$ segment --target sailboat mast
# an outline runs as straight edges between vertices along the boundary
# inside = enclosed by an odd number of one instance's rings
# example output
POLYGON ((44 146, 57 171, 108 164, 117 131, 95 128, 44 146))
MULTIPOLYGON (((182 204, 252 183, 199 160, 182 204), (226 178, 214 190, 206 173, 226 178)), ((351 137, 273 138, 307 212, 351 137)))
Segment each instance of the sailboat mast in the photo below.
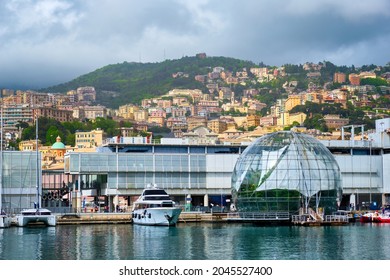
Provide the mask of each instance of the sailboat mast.
POLYGON ((3 211, 2 210, 2 199, 3 177, 2 179, 3 175, 3 102, 1 102, 0 116, 1 126, 1 130, 0 149, 0 213, 1 211, 0 215, 3 211))
POLYGON ((38 140, 38 115, 36 118, 36 158, 37 156, 36 163, 36 180, 37 196, 37 200, 36 205, 37 211, 40 207, 40 203, 39 186, 39 152, 38 145, 39 141, 38 140))

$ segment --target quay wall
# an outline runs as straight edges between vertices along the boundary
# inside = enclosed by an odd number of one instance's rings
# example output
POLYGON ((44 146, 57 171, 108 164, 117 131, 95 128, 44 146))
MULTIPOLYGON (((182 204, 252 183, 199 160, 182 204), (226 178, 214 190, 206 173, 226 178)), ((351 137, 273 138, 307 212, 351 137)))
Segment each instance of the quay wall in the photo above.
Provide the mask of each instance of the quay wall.
MULTIPOLYGON (((65 215, 57 214, 57 225, 78 224, 120 224, 132 223, 131 213, 77 213, 73 214, 63 214, 65 215)), ((197 222, 222 222, 226 221, 227 213, 218 213, 210 214, 212 213, 192 212, 182 212, 179 218, 178 223, 197 222)))

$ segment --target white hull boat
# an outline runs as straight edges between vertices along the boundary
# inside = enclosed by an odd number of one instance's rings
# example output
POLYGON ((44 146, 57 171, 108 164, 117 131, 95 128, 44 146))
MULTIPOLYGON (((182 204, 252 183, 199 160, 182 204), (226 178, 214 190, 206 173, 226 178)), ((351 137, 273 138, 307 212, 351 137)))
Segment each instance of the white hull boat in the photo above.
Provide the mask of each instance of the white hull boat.
POLYGON ((5 228, 10 227, 11 223, 11 218, 9 216, 5 215, 0 215, 0 228, 5 228))
POLYGON ((56 226, 56 216, 52 214, 50 210, 42 208, 38 208, 40 209, 30 209, 24 210, 20 213, 22 214, 17 215, 17 226, 24 227, 30 225, 39 225, 52 226, 56 226))
MULTIPOLYGON (((39 151, 37 147, 36 152, 37 162, 36 171, 37 171, 36 175, 37 183, 37 199, 35 203, 35 208, 30 209, 26 209, 16 216, 16 222, 17 226, 22 227, 33 225, 56 226, 56 216, 52 214, 50 210, 44 208, 40 208, 41 201, 40 192, 41 187, 39 179, 40 179, 40 172, 41 166, 40 168, 41 163, 39 157, 39 151)), ((38 118, 36 121, 36 147, 40 146, 39 145, 38 136, 38 118)))
POLYGON ((166 191, 158 188, 154 186, 145 189, 139 198, 134 203, 132 213, 132 220, 134 224, 149 225, 174 226, 177 222, 179 218, 181 212, 181 208, 175 206, 175 204, 170 198, 166 191))
POLYGON ((176 224, 178 220, 179 216, 182 210, 178 208, 166 208, 160 207, 162 208, 154 208, 134 210, 133 213, 133 224, 153 225, 172 226, 176 224))

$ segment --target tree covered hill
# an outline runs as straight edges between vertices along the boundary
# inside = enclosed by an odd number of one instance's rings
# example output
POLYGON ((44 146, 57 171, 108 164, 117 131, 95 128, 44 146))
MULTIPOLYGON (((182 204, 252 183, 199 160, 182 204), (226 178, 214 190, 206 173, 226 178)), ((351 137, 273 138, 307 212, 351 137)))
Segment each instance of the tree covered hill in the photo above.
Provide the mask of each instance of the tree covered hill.
POLYGON ((198 89, 208 92, 204 85, 194 79, 195 75, 200 75, 210 73, 213 67, 222 67, 231 72, 240 71, 245 67, 253 67, 257 66, 255 63, 232 58, 220 57, 208 57, 204 58, 194 57, 184 57, 176 60, 168 60, 157 63, 145 63, 125 62, 106 66, 87 74, 81 76, 69 82, 40 90, 43 92, 56 92, 65 93, 70 90, 74 90, 83 86, 94 86, 97 93, 97 102, 111 108, 116 108, 121 105, 129 103, 138 103, 143 99, 165 94, 170 90, 175 88, 198 89), (173 78, 172 74, 182 72, 189 75, 188 77, 184 76, 173 78))

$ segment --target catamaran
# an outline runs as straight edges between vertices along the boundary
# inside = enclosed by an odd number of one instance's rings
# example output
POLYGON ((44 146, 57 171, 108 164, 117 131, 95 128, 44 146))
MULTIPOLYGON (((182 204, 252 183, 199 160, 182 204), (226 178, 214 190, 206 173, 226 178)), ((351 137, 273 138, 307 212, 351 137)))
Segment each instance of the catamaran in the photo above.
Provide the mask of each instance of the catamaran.
POLYGON ((38 118, 36 121, 36 152, 37 162, 36 169, 37 199, 36 203, 34 203, 35 207, 30 209, 24 209, 21 213, 16 216, 17 220, 17 225, 21 227, 32 225, 37 225, 56 226, 56 216, 52 214, 50 210, 42 208, 40 208, 41 197, 40 196, 40 185, 39 181, 40 175, 39 171, 40 169, 40 165, 38 145, 38 118))

